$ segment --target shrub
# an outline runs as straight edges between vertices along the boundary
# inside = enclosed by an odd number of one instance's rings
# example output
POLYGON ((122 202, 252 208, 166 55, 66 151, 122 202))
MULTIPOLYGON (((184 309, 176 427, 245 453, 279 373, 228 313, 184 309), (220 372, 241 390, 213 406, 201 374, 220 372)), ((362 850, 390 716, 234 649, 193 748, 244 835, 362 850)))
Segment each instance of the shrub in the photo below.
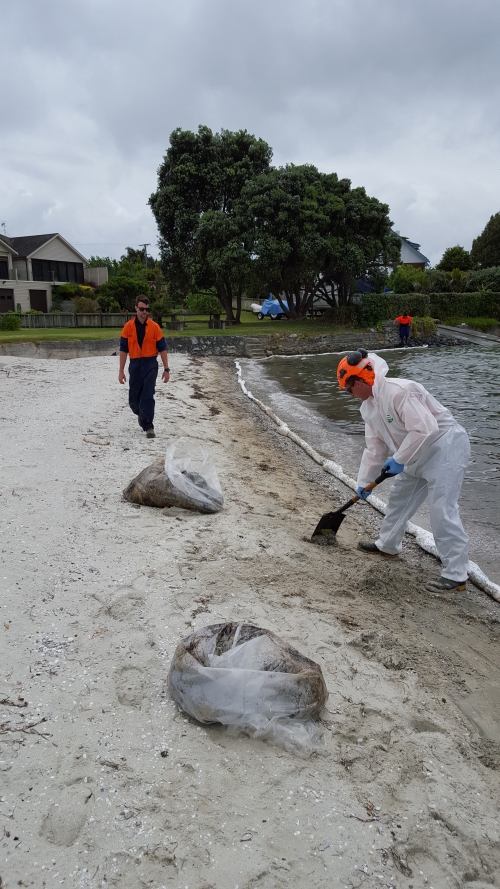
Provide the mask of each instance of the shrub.
POLYGON ((416 268, 410 265, 401 265, 394 269, 391 273, 388 280, 388 288, 396 293, 409 293, 425 291, 428 289, 429 282, 425 271, 419 268, 416 268))
POLYGON ((411 335, 413 339, 422 339, 437 333, 436 323, 435 323, 434 319, 429 316, 422 317, 416 317, 412 318, 411 331, 411 335))
POLYGON ((66 284, 54 285, 52 289, 52 298, 60 301, 73 297, 71 296, 79 295, 82 287, 76 283, 64 283, 66 284))
POLYGON ((86 285, 81 285, 69 282, 61 285, 54 285, 52 289, 52 301, 51 312, 60 312, 62 302, 66 300, 82 297, 94 299, 95 292, 93 287, 86 285))
POLYGON ((97 296, 97 302, 102 312, 107 313, 111 311, 122 311, 120 304, 115 298, 112 293, 104 293, 100 290, 97 296), (111 306, 118 306, 118 309, 111 309, 111 306))
POLYGON ((2 316, 1 321, 1 330, 16 331, 21 329, 22 320, 20 316, 13 312, 8 312, 2 316))
POLYGON ((175 310, 174 302, 172 298, 168 293, 159 296, 151 302, 151 316, 153 320, 161 326, 163 322, 163 316, 174 312, 175 310))
POLYGON ((488 268, 469 272, 466 291, 473 292, 477 292, 485 290, 489 290, 496 293, 500 292, 500 266, 495 266, 488 268))
POLYGON ((430 269, 425 272, 429 283, 428 290, 429 293, 435 293, 448 292, 450 289, 450 284, 446 272, 436 269, 430 269))
POLYGON ((99 308, 98 304, 96 300, 85 296, 75 296, 72 300, 75 308, 74 310, 76 314, 89 314, 98 312, 99 308))
POLYGON ((133 311, 136 298, 141 294, 149 297, 149 288, 147 284, 139 279, 120 275, 110 279, 99 288, 98 302, 105 312, 110 310, 104 306, 109 305, 112 301, 116 301, 123 310, 133 311))
POLYGON ((189 311, 193 314, 223 313, 223 308, 219 299, 214 294, 208 293, 198 293, 196 294, 189 294, 185 299, 185 303, 189 311))

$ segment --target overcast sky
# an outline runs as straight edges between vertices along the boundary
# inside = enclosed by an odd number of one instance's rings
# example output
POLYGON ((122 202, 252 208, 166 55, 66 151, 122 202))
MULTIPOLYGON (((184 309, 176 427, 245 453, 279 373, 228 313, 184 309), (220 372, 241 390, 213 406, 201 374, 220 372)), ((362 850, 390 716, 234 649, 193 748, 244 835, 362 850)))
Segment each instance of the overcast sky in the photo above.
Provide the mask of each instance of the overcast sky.
POLYGON ((147 202, 156 185, 156 173, 174 128, 246 129, 272 145, 275 165, 308 162, 365 187, 368 193, 389 204, 394 228, 418 243, 434 264, 446 247, 459 243, 468 249, 493 213, 500 211, 500 1, 495 0, 227 0, 2 0, 2 63, 0 127, 0 220, 10 237, 58 231, 84 254, 120 256, 126 246, 150 242, 149 252, 156 253, 157 230, 147 202))

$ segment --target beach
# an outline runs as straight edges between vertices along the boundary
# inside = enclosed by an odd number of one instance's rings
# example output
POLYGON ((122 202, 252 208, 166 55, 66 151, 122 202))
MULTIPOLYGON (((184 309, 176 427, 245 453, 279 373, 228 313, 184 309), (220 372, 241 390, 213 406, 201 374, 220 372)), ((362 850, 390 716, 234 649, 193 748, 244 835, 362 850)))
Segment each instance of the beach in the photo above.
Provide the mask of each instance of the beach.
POLYGON ((423 586, 439 574, 439 564, 408 537, 400 559, 380 562, 356 550, 359 538, 373 539, 381 518, 367 503, 349 510, 334 547, 317 547, 306 541, 322 514, 348 500, 353 492, 321 469, 247 399, 238 385, 233 360, 171 354, 171 383, 156 385, 156 439, 147 441, 128 405, 128 389, 117 383, 118 357, 51 360, 0 356, 0 516, 2 563, 0 674, 0 886, 154 889, 250 889, 378 886, 399 889, 500 886, 500 653, 500 606, 469 582, 465 593, 434 597, 423 586), (200 725, 185 716, 170 699, 166 679, 177 643, 196 628, 227 621, 246 621, 269 629, 321 666, 330 695, 321 719, 326 753, 304 759, 255 739, 230 737, 221 725, 200 725), (215 463, 226 502, 216 515, 138 507, 121 499, 127 483, 183 435, 203 443, 215 463))

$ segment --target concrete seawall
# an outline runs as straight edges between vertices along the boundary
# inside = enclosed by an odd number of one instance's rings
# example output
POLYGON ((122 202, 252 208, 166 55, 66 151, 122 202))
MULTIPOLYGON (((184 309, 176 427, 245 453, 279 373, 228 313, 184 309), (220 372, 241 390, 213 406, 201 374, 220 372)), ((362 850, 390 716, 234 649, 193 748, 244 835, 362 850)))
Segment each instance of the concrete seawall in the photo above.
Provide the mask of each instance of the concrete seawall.
MULTIPOLYGON (((366 348, 382 347, 387 344, 383 336, 379 337, 376 333, 361 332, 336 336, 324 335, 314 336, 286 335, 274 334, 256 337, 235 336, 167 337, 167 348, 170 353, 187 353, 210 356, 251 357, 253 349, 257 343, 265 355, 278 354, 284 355, 301 354, 314 354, 322 352, 333 352, 356 348, 362 342, 366 348)), ((8 355, 22 357, 68 359, 102 356, 116 354, 119 349, 119 338, 100 340, 61 340, 0 344, 0 355, 8 355)))
MULTIPOLYGON (((395 326, 389 323, 381 331, 369 330, 336 335, 322 334, 310 336, 290 333, 274 333, 256 336, 186 336, 166 339, 169 353, 184 353, 200 355, 230 357, 265 357, 271 355, 289 355, 316 354, 349 350, 362 346, 368 349, 385 348, 398 345, 399 340, 395 326)), ((119 338, 96 340, 43 340, 35 342, 13 343, 0 343, 0 355, 36 358, 69 359, 116 355, 119 349, 119 338)), ((494 337, 478 334, 479 339, 473 339, 470 331, 460 331, 460 337, 456 328, 438 326, 439 340, 454 343, 462 340, 479 342, 494 341, 494 337)), ((434 345, 438 344, 435 336, 421 341, 434 345)))
POLYGON ((34 342, 8 343, 0 343, 0 355, 35 358, 52 359, 70 359, 103 356, 117 354, 119 347, 119 338, 115 338, 107 340, 52 340, 46 340, 34 342))

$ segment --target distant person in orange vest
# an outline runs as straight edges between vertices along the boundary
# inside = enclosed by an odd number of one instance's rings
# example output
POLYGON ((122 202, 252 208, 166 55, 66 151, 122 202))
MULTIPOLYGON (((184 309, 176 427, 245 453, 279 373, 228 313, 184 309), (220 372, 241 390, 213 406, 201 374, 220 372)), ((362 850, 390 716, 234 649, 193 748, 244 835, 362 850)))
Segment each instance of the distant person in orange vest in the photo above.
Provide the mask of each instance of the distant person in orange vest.
POLYGON ((399 334, 401 346, 408 346, 409 337, 411 328, 412 318, 408 313, 404 313, 397 317, 393 323, 395 324, 399 324, 399 334))
POLYGON ((154 395, 158 369, 157 355, 159 354, 163 365, 162 381, 169 382, 170 373, 165 339, 160 326, 149 318, 149 300, 144 295, 138 295, 135 306, 137 316, 124 325, 121 335, 118 381, 123 385, 127 380, 124 372, 127 356, 129 354, 129 404, 131 409, 138 417, 139 424, 146 433, 147 438, 156 438, 153 424, 155 405, 154 395))

